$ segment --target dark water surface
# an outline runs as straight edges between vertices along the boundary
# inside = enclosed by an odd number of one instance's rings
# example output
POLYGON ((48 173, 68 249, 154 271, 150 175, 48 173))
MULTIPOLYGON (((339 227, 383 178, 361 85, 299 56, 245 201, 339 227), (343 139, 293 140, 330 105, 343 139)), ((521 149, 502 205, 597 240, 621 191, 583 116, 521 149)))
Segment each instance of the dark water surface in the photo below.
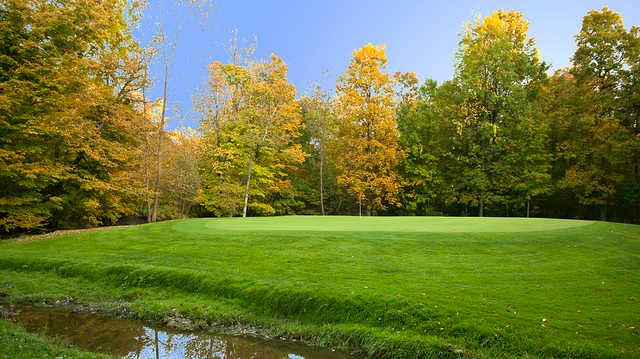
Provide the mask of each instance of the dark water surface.
POLYGON ((137 321, 117 318, 98 313, 84 312, 75 312, 61 308, 23 306, 18 308, 13 320, 30 331, 51 337, 56 337, 89 351, 97 351, 127 358, 173 358, 268 359, 348 359, 353 357, 337 352, 313 348, 299 344, 242 337, 221 335, 206 333, 181 333, 147 327, 137 321))

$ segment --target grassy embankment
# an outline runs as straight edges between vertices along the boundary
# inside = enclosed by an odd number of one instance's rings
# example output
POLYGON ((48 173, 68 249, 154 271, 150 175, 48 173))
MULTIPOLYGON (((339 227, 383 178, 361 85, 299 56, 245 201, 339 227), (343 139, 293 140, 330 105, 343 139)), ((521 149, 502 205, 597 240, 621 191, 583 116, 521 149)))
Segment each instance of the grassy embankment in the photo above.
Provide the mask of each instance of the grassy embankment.
POLYGON ((28 333, 21 327, 8 321, 0 319, 0 358, 22 359, 49 358, 75 358, 79 359, 100 358, 108 359, 113 357, 100 354, 85 352, 51 339, 28 333))
POLYGON ((289 337, 301 337, 311 344, 351 349, 380 358, 475 357, 640 357, 640 226, 597 222, 542 219, 374 217, 280 217, 276 218, 195 219, 72 234, 36 240, 11 240, 0 243, 0 289, 8 301, 31 301, 54 300, 70 295, 77 302, 94 304, 145 319, 163 320, 175 309, 199 327, 239 325, 260 327, 267 334, 289 337))

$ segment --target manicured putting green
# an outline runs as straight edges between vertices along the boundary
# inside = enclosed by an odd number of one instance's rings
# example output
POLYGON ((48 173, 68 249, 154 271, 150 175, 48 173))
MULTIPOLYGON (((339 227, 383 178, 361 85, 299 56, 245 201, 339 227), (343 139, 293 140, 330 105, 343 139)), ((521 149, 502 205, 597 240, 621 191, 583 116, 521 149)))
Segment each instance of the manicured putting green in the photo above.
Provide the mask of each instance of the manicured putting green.
POLYGON ((267 217, 249 218, 227 218, 211 219, 207 221, 206 227, 215 230, 250 231, 258 230, 273 231, 341 231, 364 232, 501 232, 522 232, 552 230, 590 225, 593 221, 532 218, 458 217, 364 217, 342 216, 289 216, 271 218, 267 217))

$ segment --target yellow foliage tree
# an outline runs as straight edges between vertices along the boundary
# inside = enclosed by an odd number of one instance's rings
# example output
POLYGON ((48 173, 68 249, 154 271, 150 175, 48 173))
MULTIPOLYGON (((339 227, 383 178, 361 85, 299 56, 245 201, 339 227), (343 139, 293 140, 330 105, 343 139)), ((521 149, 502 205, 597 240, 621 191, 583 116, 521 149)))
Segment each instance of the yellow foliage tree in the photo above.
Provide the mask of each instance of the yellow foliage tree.
POLYGON ((387 59, 385 47, 368 44, 353 52, 353 57, 347 70, 338 80, 336 101, 335 105, 336 133, 332 147, 337 161, 337 166, 341 173, 338 178, 338 183, 347 187, 364 203, 369 213, 398 203, 397 196, 400 186, 397 168, 403 156, 398 144, 399 136, 395 116, 397 105, 394 99, 393 77, 385 71, 387 59))
POLYGON ((140 185, 135 175, 141 120, 133 105, 135 93, 145 86, 145 52, 131 36, 131 15, 138 11, 140 3, 121 0, 108 1, 90 0, 79 1, 10 0, 0 3, 0 79, 0 235, 32 230, 77 227, 116 223, 123 216, 134 213, 140 185))
POLYGON ((206 206, 217 214, 233 215, 241 205, 243 216, 247 216, 249 209, 256 214, 268 215, 276 213, 268 199, 270 195, 281 192, 290 185, 287 175, 288 167, 304 162, 305 155, 300 145, 294 142, 302 130, 301 109, 295 97, 296 89, 287 79, 287 67, 280 57, 272 55, 269 61, 252 62, 247 65, 213 63, 210 67, 209 98, 205 99, 203 127, 204 147, 203 173, 204 181, 203 197, 206 206))

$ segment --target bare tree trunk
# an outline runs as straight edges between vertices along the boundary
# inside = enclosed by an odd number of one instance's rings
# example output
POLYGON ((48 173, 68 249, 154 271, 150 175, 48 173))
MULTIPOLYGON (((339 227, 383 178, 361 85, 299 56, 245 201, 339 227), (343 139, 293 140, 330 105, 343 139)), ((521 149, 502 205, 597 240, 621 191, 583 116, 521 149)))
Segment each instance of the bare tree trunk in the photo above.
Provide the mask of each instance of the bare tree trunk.
MULTIPOLYGON (((151 223, 151 196, 148 194, 151 189, 151 172, 149 167, 150 163, 148 158, 145 158, 144 172, 145 182, 145 201, 147 205, 147 223, 151 223)), ((146 147, 145 151, 146 153, 145 157, 150 156, 149 139, 149 134, 145 135, 146 147)))
POLYGON ((183 198, 180 200, 181 204, 180 214, 181 218, 185 218, 186 217, 185 210, 186 206, 184 198, 183 198))
POLYGON ((323 216, 325 215, 324 204, 324 198, 323 173, 324 157, 322 149, 321 148, 320 155, 320 199, 321 215, 323 216))
POLYGON ((479 217, 483 217, 484 215, 484 199, 482 195, 481 194, 479 201, 479 217))
MULTIPOLYGON (((145 200, 147 212, 147 223, 151 223, 151 200, 149 192, 150 190, 150 175, 149 160, 150 152, 149 133, 145 130, 145 145, 143 162, 144 166, 145 186, 145 200)), ((142 90, 143 106, 143 122, 146 127, 146 99, 145 90, 143 86, 142 90)), ((145 72, 145 78, 146 76, 146 70, 145 72)))
MULTIPOLYGON (((638 153, 634 154, 634 158, 635 156, 634 175, 636 179, 636 183, 640 183, 640 164, 639 166, 640 161, 638 157, 638 153)), ((640 222, 640 216, 639 218, 640 210, 640 199, 637 198, 634 204, 634 207, 633 222, 636 223, 640 222)), ((640 126, 636 126, 636 136, 640 137, 640 126)), ((637 125, 639 120, 636 120, 637 125)))
MULTIPOLYGON (((148 167, 149 163, 146 163, 145 166, 145 190, 146 188, 145 194, 145 198, 147 210, 147 223, 150 223, 152 220, 152 210, 150 193, 149 193, 151 185, 150 180, 150 170, 148 167)), ((147 145, 147 152, 148 154, 149 147, 148 142, 147 145)), ((149 161, 144 161, 147 162, 149 161)))
POLYGON ((157 156, 154 201, 152 219, 152 223, 157 221, 158 206, 160 187, 161 157, 162 141, 165 123, 166 108, 167 100, 167 89, 168 77, 169 63, 167 59, 165 59, 165 74, 164 78, 163 101, 161 114, 161 118, 158 133, 157 156))
POLYGON ((529 218, 530 216, 530 199, 527 199, 526 206, 526 217, 529 218))
POLYGON ((359 209, 359 215, 361 218, 362 214, 362 207, 361 194, 359 191, 358 195, 359 209))
POLYGON ((247 172, 247 178, 245 188, 244 197, 243 218, 246 218, 248 205, 249 193, 251 177, 252 171, 253 161, 250 157, 247 172))
POLYGON ((220 131, 221 131, 220 127, 219 110, 220 112, 219 105, 220 100, 217 97, 220 95, 216 94, 216 113, 214 117, 215 132, 216 140, 216 148, 220 146, 220 131))

